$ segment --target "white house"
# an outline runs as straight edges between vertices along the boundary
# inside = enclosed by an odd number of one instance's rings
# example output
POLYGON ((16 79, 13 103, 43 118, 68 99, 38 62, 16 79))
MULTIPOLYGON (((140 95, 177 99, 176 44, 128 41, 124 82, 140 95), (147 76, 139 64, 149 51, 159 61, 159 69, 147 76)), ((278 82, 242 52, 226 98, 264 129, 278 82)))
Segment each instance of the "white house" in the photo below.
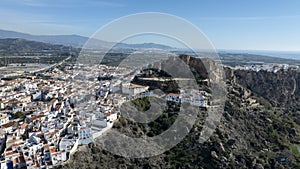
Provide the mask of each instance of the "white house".
POLYGON ((37 92, 32 94, 32 99, 35 100, 40 100, 42 98, 42 94, 41 91, 37 92))
POLYGON ((67 160, 67 158, 66 151, 61 151, 59 152, 52 152, 51 155, 52 162, 53 166, 56 166, 67 160))
POLYGON ((9 118, 7 114, 3 113, 0 113, 0 126, 9 122, 9 118))
POLYGON ((93 141, 93 138, 91 129, 87 127, 82 126, 78 128, 78 134, 79 144, 83 144, 86 145, 93 141))
POLYGON ((173 93, 168 93, 170 94, 167 94, 165 99, 167 100, 165 101, 177 102, 175 103, 180 103, 180 94, 173 93))
POLYGON ((117 112, 113 114, 111 114, 108 116, 106 118, 108 122, 112 122, 116 120, 117 120, 118 116, 118 113, 117 112))
POLYGON ((16 123, 18 122, 13 122, 15 121, 11 122, 10 122, 2 125, 2 129, 7 133, 11 132, 15 129, 16 129, 18 124, 16 123))
POLYGON ((122 84, 122 93, 127 94, 131 96, 133 96, 140 93, 147 91, 149 88, 149 86, 143 86, 130 83, 124 83, 126 84, 122 84))

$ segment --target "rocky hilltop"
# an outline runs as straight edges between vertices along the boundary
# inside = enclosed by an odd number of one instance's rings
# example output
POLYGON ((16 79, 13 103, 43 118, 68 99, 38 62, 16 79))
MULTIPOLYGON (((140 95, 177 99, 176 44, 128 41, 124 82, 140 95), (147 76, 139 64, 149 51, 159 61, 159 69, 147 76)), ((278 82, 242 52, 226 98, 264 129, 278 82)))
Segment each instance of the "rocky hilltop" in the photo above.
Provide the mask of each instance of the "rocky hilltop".
POLYGON ((281 71, 274 73, 273 72, 261 71, 257 72, 253 71, 246 71, 226 69, 227 75, 227 79, 233 83, 231 84, 239 84, 245 88, 250 90, 255 94, 265 99, 273 106, 281 107, 290 106, 297 106, 297 102, 299 101, 300 91, 300 76, 299 72, 295 70, 285 71, 281 71))
MULTIPOLYGON (((139 158, 133 159, 121 157, 104 150, 99 146, 94 143, 80 148, 62 168, 255 168, 259 169, 266 168, 300 168, 300 153, 298 149, 300 145, 300 116, 299 110, 300 74, 297 70, 272 72, 259 71, 233 70, 229 68, 224 68, 224 72, 226 76, 226 83, 227 91, 225 109, 223 116, 214 133, 206 142, 200 143, 199 138, 205 117, 200 113, 197 120, 189 134, 177 145, 170 150, 160 155, 148 158, 139 158)), ((165 130, 173 123, 176 118, 176 106, 171 106, 171 108, 155 121, 147 125, 132 122, 121 117, 114 127, 127 135, 136 137, 151 136, 158 134, 165 130)), ((213 65, 214 63, 210 60, 202 60, 186 56, 181 56, 181 59, 185 61, 190 67, 198 82, 207 78, 207 73, 204 65, 213 65)), ((144 108, 147 101, 141 99, 136 101, 136 104, 144 108)), ((205 87, 209 88, 209 84, 205 87)))

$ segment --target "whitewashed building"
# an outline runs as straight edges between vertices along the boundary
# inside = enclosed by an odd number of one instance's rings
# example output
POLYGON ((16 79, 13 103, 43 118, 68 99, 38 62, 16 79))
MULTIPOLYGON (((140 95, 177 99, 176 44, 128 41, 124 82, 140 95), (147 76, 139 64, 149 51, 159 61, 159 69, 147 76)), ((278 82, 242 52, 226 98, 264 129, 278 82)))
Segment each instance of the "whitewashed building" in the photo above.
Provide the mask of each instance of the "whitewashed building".
POLYGON ((180 103, 180 94, 173 93, 168 93, 170 94, 167 94, 165 99, 167 100, 165 101, 177 102, 175 103, 180 103))
POLYGON ((3 113, 0 113, 0 125, 1 127, 4 123, 5 124, 9 122, 9 118, 7 114, 3 113))
POLYGON ((147 91, 149 88, 149 86, 143 86, 130 83, 125 83, 127 84, 122 84, 122 93, 127 94, 131 96, 133 96, 140 93, 147 91))

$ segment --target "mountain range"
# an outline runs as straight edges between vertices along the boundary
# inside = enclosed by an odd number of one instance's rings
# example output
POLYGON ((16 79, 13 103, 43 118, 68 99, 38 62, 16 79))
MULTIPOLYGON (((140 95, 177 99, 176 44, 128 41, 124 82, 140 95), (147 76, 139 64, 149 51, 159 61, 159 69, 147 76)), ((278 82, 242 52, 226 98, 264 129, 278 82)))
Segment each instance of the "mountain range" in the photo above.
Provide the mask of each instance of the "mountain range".
POLYGON ((115 48, 128 49, 154 48, 158 49, 167 50, 171 50, 175 48, 169 46, 160 44, 152 43, 133 44, 121 43, 117 43, 105 41, 97 39, 91 39, 87 37, 76 35, 35 35, 13 31, 3 30, 0 29, 0 39, 23 39, 47 43, 59 45, 70 46, 78 48, 83 47, 85 43, 89 40, 92 40, 93 45, 98 47, 105 48, 110 47, 115 44, 115 48))

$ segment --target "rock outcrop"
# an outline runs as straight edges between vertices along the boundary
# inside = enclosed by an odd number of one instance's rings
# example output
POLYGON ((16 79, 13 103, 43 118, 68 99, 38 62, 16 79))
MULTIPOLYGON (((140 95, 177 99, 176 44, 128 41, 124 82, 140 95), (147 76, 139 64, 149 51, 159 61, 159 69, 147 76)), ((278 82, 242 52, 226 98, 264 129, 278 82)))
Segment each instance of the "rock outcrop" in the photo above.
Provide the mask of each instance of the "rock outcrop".
MULTIPOLYGON (((70 161, 62 167, 65 168, 258 168, 300 168, 300 155, 297 149, 300 138, 299 112, 300 80, 300 73, 296 71, 281 71, 274 73, 262 71, 256 72, 225 68, 224 71, 226 76, 227 96, 222 120, 211 137, 204 143, 199 142, 200 135, 206 115, 199 114, 197 120, 189 134, 177 145, 170 150, 160 155, 148 158, 132 159, 118 156, 104 150, 100 147, 94 144, 84 147, 73 155, 70 161), (281 157, 287 160, 284 162, 280 161, 281 157)), ((115 125, 118 130, 130 136, 140 137, 157 135, 168 128, 176 118, 176 114, 165 113, 155 122, 148 125, 144 124, 134 123, 122 118, 115 125)), ((183 60, 188 63, 195 76, 200 81, 209 77, 202 61, 199 59, 189 57, 181 56, 183 60)), ((172 111, 176 111, 176 107, 172 107, 172 111)))

